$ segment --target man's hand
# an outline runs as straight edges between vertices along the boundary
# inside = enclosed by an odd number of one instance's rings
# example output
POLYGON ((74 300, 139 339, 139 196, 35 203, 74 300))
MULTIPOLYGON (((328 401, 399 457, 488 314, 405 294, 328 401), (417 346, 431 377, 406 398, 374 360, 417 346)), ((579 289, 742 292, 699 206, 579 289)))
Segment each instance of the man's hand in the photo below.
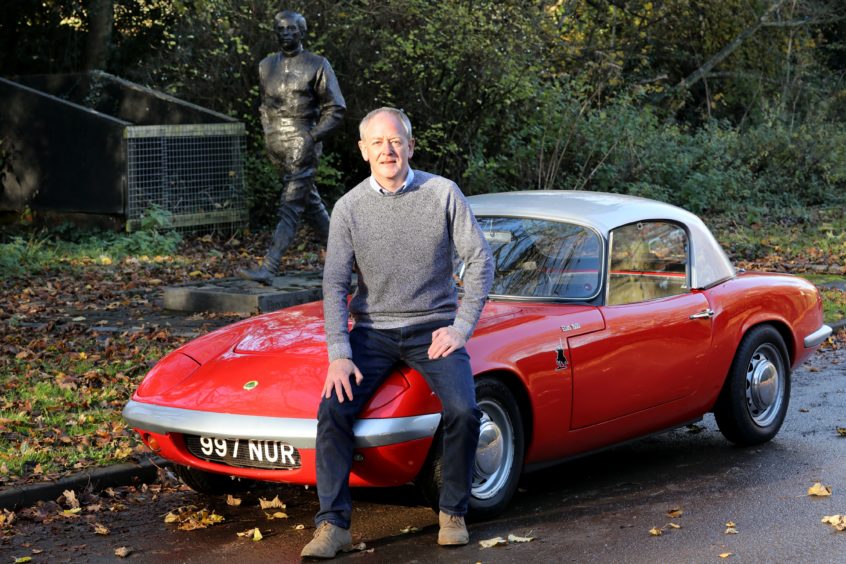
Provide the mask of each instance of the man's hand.
POLYGON ((450 326, 437 329, 432 335, 432 343, 428 351, 428 357, 431 359, 442 358, 447 356, 456 350, 464 346, 466 339, 454 328, 450 326))
POLYGON ((336 359, 330 363, 322 393, 324 398, 330 398, 333 391, 337 394, 338 400, 341 404, 345 401, 344 392, 351 401, 353 396, 350 380, 351 375, 355 375, 355 381, 357 385, 362 384, 363 376, 359 370, 350 359, 336 359))

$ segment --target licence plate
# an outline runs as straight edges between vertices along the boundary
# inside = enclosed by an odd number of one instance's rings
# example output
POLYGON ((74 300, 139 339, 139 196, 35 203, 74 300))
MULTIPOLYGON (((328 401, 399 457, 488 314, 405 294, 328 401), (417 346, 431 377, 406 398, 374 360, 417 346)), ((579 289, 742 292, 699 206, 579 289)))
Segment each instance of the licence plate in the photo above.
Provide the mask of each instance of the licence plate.
POLYGON ((192 455, 204 460, 226 464, 232 466, 271 469, 295 469, 301 467, 300 454, 296 448, 282 441, 245 439, 236 439, 189 435, 184 435, 185 443, 188 450, 192 455))

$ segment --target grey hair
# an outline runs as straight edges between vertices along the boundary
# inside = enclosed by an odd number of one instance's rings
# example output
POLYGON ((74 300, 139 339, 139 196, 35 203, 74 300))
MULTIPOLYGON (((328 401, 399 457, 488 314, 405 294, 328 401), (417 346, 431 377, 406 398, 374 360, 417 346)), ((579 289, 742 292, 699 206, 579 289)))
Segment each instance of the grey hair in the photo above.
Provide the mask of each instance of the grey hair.
POLYGON ((274 15, 274 22, 275 26, 280 25, 280 21, 286 18, 290 18, 294 20, 302 35, 305 35, 307 31, 307 26, 306 19, 300 13, 288 10, 284 10, 274 15))
POLYGON ((370 112, 360 121, 359 129, 360 139, 364 139, 367 126, 372 118, 381 113, 387 113, 392 115, 398 119, 402 124, 409 140, 412 138, 412 125, 407 115, 400 109, 389 107, 381 107, 370 112))

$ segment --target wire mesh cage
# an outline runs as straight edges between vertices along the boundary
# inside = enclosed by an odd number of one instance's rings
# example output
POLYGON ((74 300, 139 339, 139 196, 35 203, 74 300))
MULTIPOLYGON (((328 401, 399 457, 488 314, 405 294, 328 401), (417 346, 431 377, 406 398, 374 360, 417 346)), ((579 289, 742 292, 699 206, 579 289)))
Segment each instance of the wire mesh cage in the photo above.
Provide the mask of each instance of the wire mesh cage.
POLYGON ((127 229, 131 231, 141 226, 143 215, 154 206, 169 212, 172 227, 180 230, 213 229, 231 231, 243 226, 247 221, 246 203, 244 195, 244 167, 245 135, 243 123, 229 124, 204 124, 180 126, 144 126, 127 128, 127 229))
POLYGON ((4 155, 0 177, 0 210, 20 210, 25 207, 53 212, 118 216, 128 230, 162 226, 155 222, 145 223, 144 217, 168 218, 167 226, 183 231, 231 231, 247 225, 248 217, 244 177, 245 129, 243 123, 225 115, 99 71, 87 73, 17 77, 14 81, 0 78, 0 136, 4 155))

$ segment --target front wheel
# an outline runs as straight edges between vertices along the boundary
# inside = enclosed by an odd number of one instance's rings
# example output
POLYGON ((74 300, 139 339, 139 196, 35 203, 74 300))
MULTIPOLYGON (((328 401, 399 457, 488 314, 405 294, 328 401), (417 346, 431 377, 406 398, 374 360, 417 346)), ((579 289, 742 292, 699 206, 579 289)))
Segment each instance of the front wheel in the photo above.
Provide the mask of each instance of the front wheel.
POLYGON ((714 409, 715 419, 722 434, 730 441, 741 446, 750 446, 770 441, 778 432, 786 416, 790 392, 790 368, 784 340, 773 326, 763 325, 754 328, 744 336, 737 351, 725 383, 714 409))
MULTIPOLYGON (((508 387, 500 381, 489 378, 481 378, 476 383, 477 404, 482 412, 479 441, 477 446, 469 505, 468 518, 476 520, 494 517, 504 510, 517 488, 524 461, 524 431, 519 407, 508 387)), ((443 460, 443 437, 439 432, 435 437, 430 455, 416 482, 424 496, 435 511, 439 510, 438 506, 443 460)))

